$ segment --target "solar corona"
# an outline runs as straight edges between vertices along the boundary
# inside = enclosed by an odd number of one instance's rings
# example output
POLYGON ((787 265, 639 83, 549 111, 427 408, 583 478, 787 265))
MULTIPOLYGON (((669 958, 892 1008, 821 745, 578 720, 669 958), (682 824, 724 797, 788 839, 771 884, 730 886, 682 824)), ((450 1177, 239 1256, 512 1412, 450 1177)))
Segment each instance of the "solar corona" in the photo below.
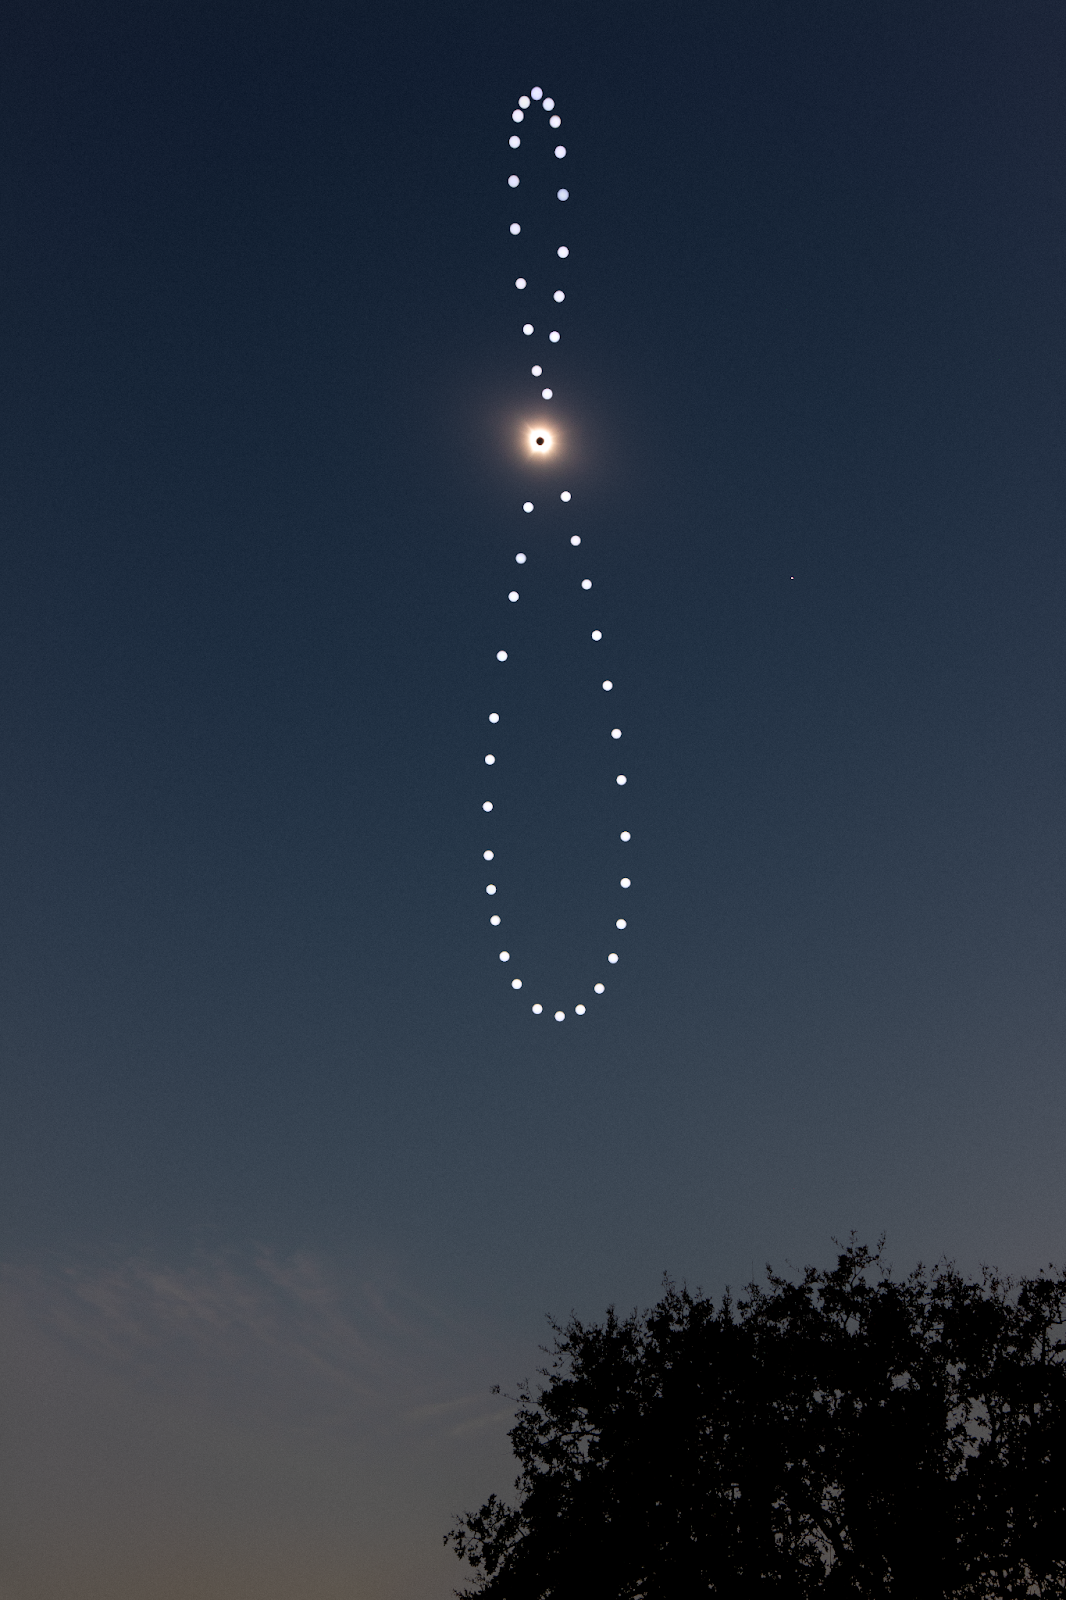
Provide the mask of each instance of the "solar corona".
MULTIPOLYGON (((563 117, 538 85, 522 96, 510 112, 509 163, 503 182, 516 197, 507 226, 513 286, 518 302, 513 326, 516 352, 532 384, 529 408, 515 442, 521 477, 515 492, 515 516, 525 524, 524 547, 512 559, 525 573, 554 540, 566 550, 572 576, 565 580, 590 608, 595 606, 596 580, 583 535, 575 525, 581 511, 572 490, 560 476, 546 488, 553 471, 565 471, 566 432, 550 419, 558 414, 550 404, 559 396, 558 349, 565 335, 564 310, 571 292, 566 277, 571 251, 566 228, 570 190, 557 184, 568 148, 557 140, 563 117), (538 237, 541 216, 552 216, 553 238, 538 237)), ((629 779, 610 757, 624 731, 607 712, 603 701, 603 759, 599 765, 598 814, 619 860, 604 887, 603 943, 594 956, 602 971, 582 992, 555 995, 530 993, 518 963, 526 959, 521 907, 508 901, 508 864, 495 832, 504 819, 505 791, 488 793, 481 803, 484 834, 482 860, 492 863, 493 882, 484 884, 484 893, 491 898, 495 960, 504 966, 507 982, 532 1018, 552 1018, 558 1023, 595 1014, 609 977, 622 958, 620 950, 608 948, 629 925, 616 904, 632 886, 626 858, 632 835, 617 812, 629 779)), ((507 680, 531 665, 508 636, 507 619, 521 603, 521 592, 504 581, 499 640, 491 665, 494 685, 486 721, 496 728, 506 707, 507 680)), ((601 698, 615 689, 614 679, 602 677, 604 631, 594 610, 583 611, 587 688, 601 698)), ((481 758, 495 779, 505 761, 496 748, 481 758)))

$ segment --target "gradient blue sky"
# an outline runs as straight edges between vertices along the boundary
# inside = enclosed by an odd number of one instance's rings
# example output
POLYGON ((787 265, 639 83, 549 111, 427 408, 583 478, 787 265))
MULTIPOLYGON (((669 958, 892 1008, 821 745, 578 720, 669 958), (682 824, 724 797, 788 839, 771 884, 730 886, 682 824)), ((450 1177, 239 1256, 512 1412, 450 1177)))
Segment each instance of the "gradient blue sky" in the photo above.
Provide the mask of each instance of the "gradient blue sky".
MULTIPOLYGON (((762 1266, 831 1258, 833 1235, 885 1233, 898 1266, 945 1255, 1020 1271, 1064 1255, 1064 883, 1066 14, 1056 2, 466 5, 34 3, 0 17, 3 333, 0 590, 0 1148, 4 1441, 0 1590, 18 1600, 444 1600, 462 1571, 439 1543, 452 1514, 509 1485, 504 1388, 536 1368, 545 1315, 649 1303, 665 1270, 716 1292, 762 1266), (573 258, 566 359, 612 624, 625 639, 641 878, 624 974, 584 1029, 536 1027, 505 986, 486 934, 479 822, 485 648, 495 627, 514 476, 498 440, 515 373, 506 113, 534 81, 566 112, 573 258)), ((546 948, 601 892, 550 807, 529 836, 532 856, 566 866, 532 933, 546 948)))

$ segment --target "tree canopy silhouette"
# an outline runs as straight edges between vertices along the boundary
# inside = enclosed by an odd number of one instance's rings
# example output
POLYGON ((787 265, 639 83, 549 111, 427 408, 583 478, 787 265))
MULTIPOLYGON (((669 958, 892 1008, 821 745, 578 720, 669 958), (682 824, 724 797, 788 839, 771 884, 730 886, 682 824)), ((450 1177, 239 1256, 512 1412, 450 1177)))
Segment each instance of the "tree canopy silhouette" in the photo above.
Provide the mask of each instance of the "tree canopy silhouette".
POLYGON ((602 1324, 552 1323, 555 1338, 540 1394, 520 1393, 512 1443, 521 1469, 513 1508, 492 1497, 446 1536, 475 1571, 474 1586, 462 1592, 486 1600, 683 1600, 696 1595, 969 1596, 1066 1595, 1066 1272, 1010 1281, 988 1271, 969 1282, 950 1264, 895 1279, 882 1263, 883 1241, 873 1250, 852 1240, 829 1271, 808 1267, 798 1282, 775 1275, 720 1303, 669 1283, 655 1308, 620 1320, 612 1308, 602 1324))

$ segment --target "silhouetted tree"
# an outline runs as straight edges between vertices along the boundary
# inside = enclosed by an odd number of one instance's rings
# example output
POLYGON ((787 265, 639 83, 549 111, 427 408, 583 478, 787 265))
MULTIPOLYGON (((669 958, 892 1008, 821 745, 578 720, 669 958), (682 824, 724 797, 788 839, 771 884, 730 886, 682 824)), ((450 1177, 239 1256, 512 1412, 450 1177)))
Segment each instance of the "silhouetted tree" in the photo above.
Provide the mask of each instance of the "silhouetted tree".
POLYGON ((896 1280, 882 1266, 882 1254, 852 1240, 832 1270, 807 1269, 798 1283, 767 1272, 767 1283, 720 1304, 669 1284, 653 1310, 621 1320, 610 1310, 603 1324, 551 1324, 556 1338, 539 1396, 523 1391, 511 1440, 521 1468, 514 1508, 493 1497, 446 1536, 474 1569, 479 1600, 682 1600, 701 1595, 976 1597, 1066 1594, 1066 1272, 1012 1281, 987 1272, 970 1282, 949 1265, 896 1280))

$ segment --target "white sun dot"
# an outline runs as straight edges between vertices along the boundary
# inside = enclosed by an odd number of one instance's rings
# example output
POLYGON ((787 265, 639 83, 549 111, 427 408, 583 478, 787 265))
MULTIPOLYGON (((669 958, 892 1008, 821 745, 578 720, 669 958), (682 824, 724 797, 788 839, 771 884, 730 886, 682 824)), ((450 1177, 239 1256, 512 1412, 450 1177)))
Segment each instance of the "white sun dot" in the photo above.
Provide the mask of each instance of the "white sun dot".
POLYGON ((562 1022, 565 1018, 565 1014, 562 1010, 554 1012, 554 1019, 558 1022, 562 1022))
POLYGON ((509 225, 509 231, 512 236, 517 236, 521 231, 521 225, 516 222, 509 225))
POLYGON ((551 116, 549 125, 553 128, 557 128, 561 126, 561 118, 557 115, 551 116))
POLYGON ((532 100, 541 100, 543 91, 540 87, 533 87, 530 92, 532 100))
POLYGON ((575 1014, 581 1016, 586 1015, 586 1007, 581 1004, 575 1005, 575 1014))
POLYGON ((494 724, 499 722, 500 718, 498 713, 494 712, 489 714, 488 720, 494 724))
POLYGON ((543 109, 550 111, 554 109, 554 100, 546 97, 543 102, 543 109))
POLYGON ((506 651, 501 650, 496 653, 496 659, 501 662, 507 661, 508 656, 506 651))
POLYGON ((582 539, 577 535, 572 535, 570 541, 571 545, 576 547, 580 545, 582 539))
POLYGON ((528 323, 523 325, 522 331, 526 336, 530 336, 534 331, 534 326, 528 323))
POLYGON ((508 141, 510 148, 517 149, 520 147, 521 139, 516 135, 511 135, 508 141))
POLYGON ((581 588, 586 591, 591 589, 592 585, 592 580, 586 578, 581 581, 581 588))
POLYGON ((554 330, 549 333, 549 341, 555 343, 559 342, 561 337, 560 333, 554 330))
POLYGON ((629 842, 631 839, 631 833, 627 830, 625 830, 620 833, 620 840, 623 842, 629 842))
POLYGON ((621 736, 621 731, 618 727, 611 730, 611 737, 614 739, 619 739, 621 736))
POLYGON ((620 886, 625 889, 631 888, 631 880, 627 877, 620 878, 620 886))
POLYGON ((494 915, 490 917, 490 924, 495 927, 500 925, 501 920, 499 915, 494 915))
POLYGON ((560 495, 561 502, 569 503, 572 497, 570 491, 562 491, 560 495))
POLYGON ((531 367, 531 374, 536 377, 541 377, 543 370, 539 364, 536 364, 531 367))
POLYGON ((527 559, 526 555, 520 551, 515 558, 517 564, 525 564, 527 559))
POLYGON ((494 859, 494 852, 491 850, 487 850, 483 852, 483 859, 487 861, 494 859))
POLYGON ((557 248, 557 256, 562 259, 568 258, 569 254, 569 248, 564 245, 557 248))
POLYGON ((518 591, 511 590, 508 595, 509 602, 517 602, 520 597, 518 591))
POLYGON ((616 782, 619 786, 623 786, 627 783, 627 779, 625 775, 619 774, 616 778, 616 782))
POLYGON ((512 112, 512 120, 517 123, 521 123, 524 119, 524 115, 523 111, 517 109, 512 112))
POLYGON ((546 400, 553 398, 553 389, 545 387, 541 392, 542 398, 546 400))
POLYGON ((525 513, 530 513, 533 511, 534 507, 533 503, 528 501, 524 503, 522 508, 525 513))
POLYGON ((563 159, 566 154, 566 148, 562 144, 555 147, 554 153, 557 159, 563 159))
POLYGON ((520 290, 524 290, 527 285, 527 280, 521 277, 515 280, 515 286, 520 290))
POLYGON ((626 928, 627 924, 625 919, 617 919, 615 925, 617 929, 622 930, 626 928))
POLYGON ((512 980, 511 986, 513 990, 518 990, 522 988, 522 980, 517 978, 512 980))
POLYGON ((490 753, 485 756, 485 765, 491 765, 495 764, 496 757, 490 753))
POLYGON ((612 952, 608 956, 608 962, 611 964, 617 964, 619 958, 617 954, 612 952))
POLYGON ((512 188, 516 188, 519 186, 520 180, 517 175, 512 174, 507 178, 508 186, 512 188))
POLYGON ((609 691, 613 689, 613 682, 610 680, 603 680, 602 687, 605 691, 609 691))
POLYGON ((553 293, 553 300, 558 303, 562 303, 565 299, 565 292, 558 290, 553 293))
POLYGON ((596 983, 594 986, 594 993, 601 994, 605 992, 605 987, 603 983, 596 983))
POLYGON ((488 895, 492 896, 497 893, 497 887, 493 884, 488 884, 485 891, 488 895))
POLYGON ((499 954, 499 958, 502 963, 510 960, 510 953, 507 951, 501 951, 499 954))
POLYGON ((493 811, 493 803, 489 801, 484 802, 482 807, 483 811, 487 813, 493 811))
POLYGON ((543 1008, 541 1004, 535 1003, 531 1007, 533 1015, 538 1015, 542 1014, 543 1008))
POLYGON ((528 109, 530 105, 530 96, 522 95, 519 99, 519 106, 524 109, 528 109))
POLYGON ((569 197, 569 190, 562 188, 557 191, 557 198, 561 201, 566 201, 569 197))
POLYGON ((598 630, 593 630, 591 636, 594 641, 599 642, 602 638, 602 631, 597 629, 598 630))

